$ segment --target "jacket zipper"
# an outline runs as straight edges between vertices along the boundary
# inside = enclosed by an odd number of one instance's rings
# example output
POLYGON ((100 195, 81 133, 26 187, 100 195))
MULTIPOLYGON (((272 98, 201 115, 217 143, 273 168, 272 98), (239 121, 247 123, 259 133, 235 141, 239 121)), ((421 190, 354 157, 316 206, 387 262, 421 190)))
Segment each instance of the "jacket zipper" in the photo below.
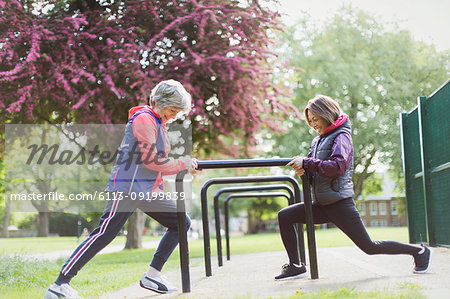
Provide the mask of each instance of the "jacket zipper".
MULTIPOLYGON (((314 149, 314 153, 313 157, 317 159, 317 150, 319 146, 320 142, 324 139, 321 137, 319 137, 319 139, 314 149)), ((313 178, 313 183, 314 183, 313 187, 313 191, 316 199, 319 204, 320 204, 317 194, 316 189, 316 178, 313 178)), ((314 174, 312 175, 316 176, 318 175, 314 174)))

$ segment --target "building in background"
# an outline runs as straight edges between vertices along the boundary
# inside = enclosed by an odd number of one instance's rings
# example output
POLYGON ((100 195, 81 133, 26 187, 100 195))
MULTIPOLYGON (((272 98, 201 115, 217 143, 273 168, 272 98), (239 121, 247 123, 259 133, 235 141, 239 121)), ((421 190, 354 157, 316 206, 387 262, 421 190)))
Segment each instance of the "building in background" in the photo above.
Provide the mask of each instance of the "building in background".
POLYGON ((364 224, 369 227, 378 226, 407 226, 407 220, 406 213, 399 215, 399 200, 405 195, 398 195, 394 193, 395 184, 386 174, 382 174, 383 178, 383 191, 378 195, 369 195, 363 200, 359 200, 357 206, 364 224))
POLYGON ((380 196, 378 197, 374 196, 374 198, 367 199, 363 201, 362 200, 356 205, 359 211, 365 226, 407 226, 407 220, 406 213, 399 215, 398 211, 399 199, 398 197, 394 197, 384 198, 380 196))

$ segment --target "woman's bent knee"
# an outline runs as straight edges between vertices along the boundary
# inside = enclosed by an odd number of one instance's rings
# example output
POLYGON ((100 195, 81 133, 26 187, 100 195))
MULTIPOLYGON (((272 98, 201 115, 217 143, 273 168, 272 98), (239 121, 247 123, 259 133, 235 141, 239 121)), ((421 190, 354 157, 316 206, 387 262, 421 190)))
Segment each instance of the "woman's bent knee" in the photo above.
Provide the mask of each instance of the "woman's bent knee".
POLYGON ((286 208, 284 208, 278 212, 278 222, 280 225, 285 224, 293 223, 292 222, 290 218, 291 218, 286 208))
POLYGON ((283 221, 285 217, 283 210, 283 209, 279 211, 277 216, 278 220, 278 222, 283 221))

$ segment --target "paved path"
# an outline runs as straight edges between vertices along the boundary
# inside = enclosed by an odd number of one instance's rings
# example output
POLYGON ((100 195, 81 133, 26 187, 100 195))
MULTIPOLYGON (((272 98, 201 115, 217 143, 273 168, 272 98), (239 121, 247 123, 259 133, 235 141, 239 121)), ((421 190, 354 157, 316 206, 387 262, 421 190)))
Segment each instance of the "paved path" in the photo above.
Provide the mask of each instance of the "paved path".
MULTIPOLYGON (((191 260, 191 293, 186 294, 178 293, 162 296, 148 291, 139 287, 138 282, 117 292, 104 295, 101 299, 142 298, 171 298, 182 296, 189 298, 262 298, 295 295, 297 290, 307 292, 316 292, 323 289, 336 290, 344 287, 350 289, 354 287, 358 290, 382 290, 397 291, 408 282, 420 286, 420 292, 428 298, 449 298, 450 290, 450 248, 433 248, 433 259, 429 273, 422 275, 412 274, 412 258, 408 256, 378 255, 370 256, 365 254, 355 247, 318 248, 319 272, 319 280, 312 280, 308 278, 278 282, 273 280, 274 276, 279 273, 281 266, 286 260, 286 252, 270 252, 254 254, 236 255, 231 255, 231 261, 224 261, 224 267, 217 268, 217 258, 213 256, 213 276, 205 277, 203 260, 191 260)), ((179 270, 166 273, 168 279, 181 291, 181 276, 179 270)))

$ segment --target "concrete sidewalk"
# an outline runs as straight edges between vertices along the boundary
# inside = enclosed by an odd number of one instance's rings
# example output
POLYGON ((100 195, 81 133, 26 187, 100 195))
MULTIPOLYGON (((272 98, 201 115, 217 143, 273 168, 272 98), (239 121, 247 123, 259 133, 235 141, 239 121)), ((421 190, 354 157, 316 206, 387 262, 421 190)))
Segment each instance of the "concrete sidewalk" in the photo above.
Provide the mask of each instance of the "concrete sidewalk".
POLYGON ((213 276, 205 277, 203 260, 197 260, 191 261, 191 292, 186 294, 181 293, 181 275, 179 270, 165 273, 168 279, 179 289, 178 293, 167 295, 159 295, 139 287, 138 283, 114 293, 105 294, 101 299, 122 298, 171 298, 182 296, 189 298, 240 298, 244 297, 255 298, 279 297, 295 295, 296 291, 311 292, 316 292, 323 289, 336 290, 340 288, 354 288, 361 291, 371 291, 382 290, 395 292, 400 290, 407 283, 417 284, 420 288, 420 292, 428 298, 450 298, 450 248, 432 248, 433 252, 432 264, 428 273, 420 275, 412 273, 413 262, 411 256, 395 255, 378 255, 370 256, 355 247, 318 248, 319 274, 319 280, 313 280, 308 278, 284 281, 274 281, 273 277, 281 272, 281 267, 287 260, 286 252, 268 252, 255 254, 231 255, 231 261, 224 261, 224 267, 217 268, 217 257, 212 257, 213 276))

